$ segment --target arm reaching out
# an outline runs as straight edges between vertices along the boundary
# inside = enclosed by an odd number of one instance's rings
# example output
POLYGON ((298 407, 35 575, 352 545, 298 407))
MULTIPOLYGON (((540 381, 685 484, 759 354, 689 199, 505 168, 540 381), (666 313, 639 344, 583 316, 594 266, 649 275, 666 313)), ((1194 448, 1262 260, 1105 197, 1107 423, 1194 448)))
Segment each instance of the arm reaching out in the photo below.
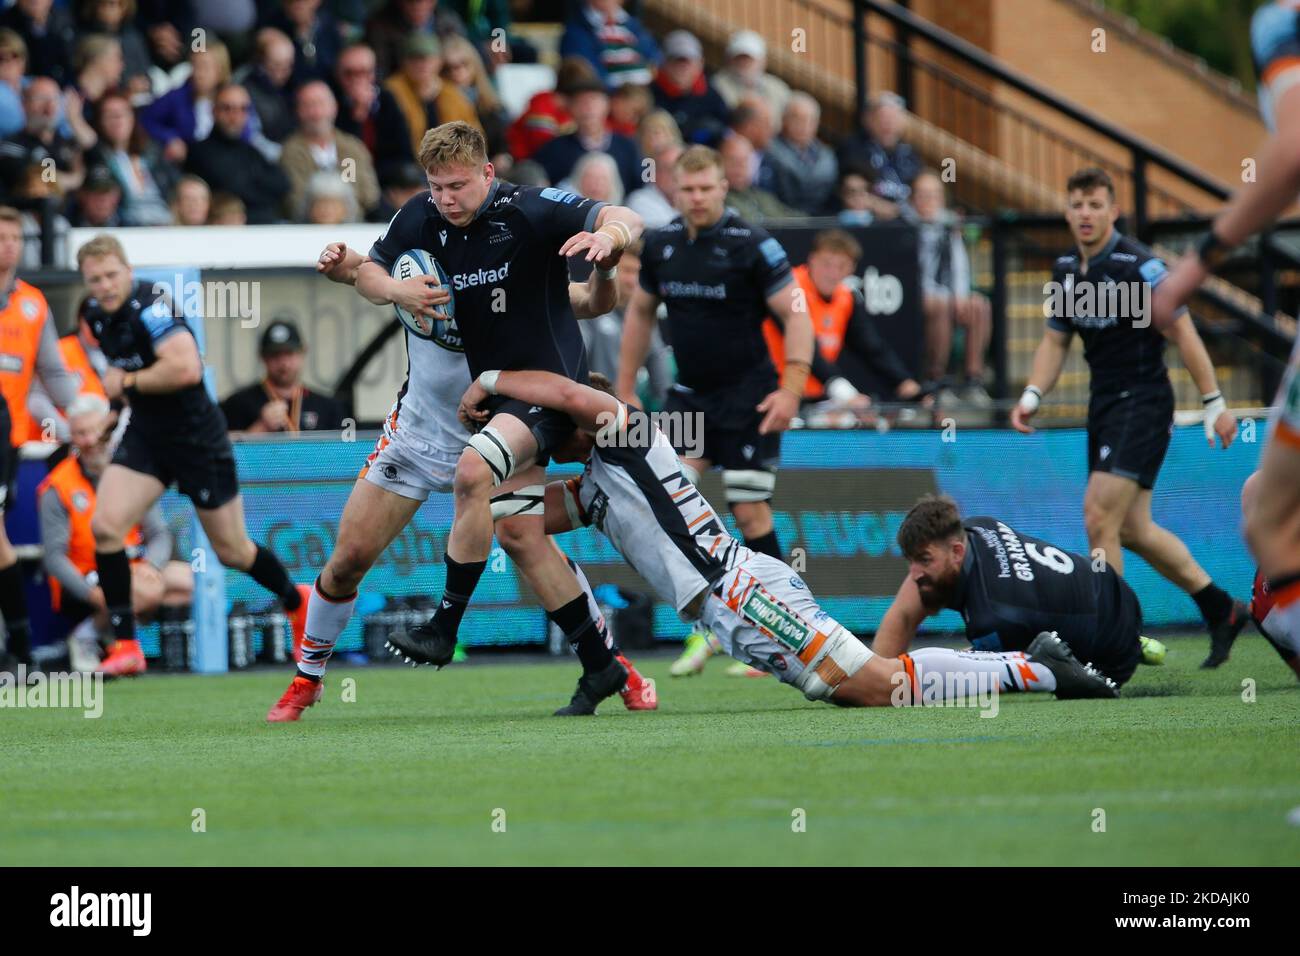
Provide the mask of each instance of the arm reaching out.
POLYGON ((462 398, 458 411, 461 421, 474 429, 490 418, 490 413, 480 408, 490 395, 498 394, 563 412, 571 417, 580 429, 593 433, 626 418, 623 404, 611 395, 552 372, 531 370, 527 371, 488 371, 472 383, 462 398))
POLYGON ((872 643, 873 652, 884 657, 896 657, 907 650, 926 614, 914 581, 909 576, 902 583, 893 602, 884 617, 872 643))

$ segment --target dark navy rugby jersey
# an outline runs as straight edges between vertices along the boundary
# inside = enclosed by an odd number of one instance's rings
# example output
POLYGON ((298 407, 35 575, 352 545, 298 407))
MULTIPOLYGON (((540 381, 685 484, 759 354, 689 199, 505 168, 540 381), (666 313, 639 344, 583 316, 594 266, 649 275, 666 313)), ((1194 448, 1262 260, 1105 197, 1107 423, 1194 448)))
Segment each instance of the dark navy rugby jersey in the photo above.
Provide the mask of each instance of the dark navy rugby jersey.
MULTIPOLYGON (((151 367, 157 361, 156 348, 161 342, 175 334, 194 335, 183 315, 177 314, 170 300, 145 282, 135 284, 123 305, 111 313, 105 311, 96 298, 83 302, 81 316, 88 324, 109 364, 129 372, 151 367)), ((225 422, 219 410, 201 382, 167 393, 130 392, 131 426, 183 443, 189 441, 207 442, 226 436, 225 422)))
POLYGON ((769 312, 765 299, 793 281, 790 263, 781 244, 760 227, 751 226, 728 208, 719 221, 690 240, 684 220, 679 216, 672 223, 646 234, 640 277, 641 287, 666 303, 668 330, 681 385, 699 391, 709 391, 735 384, 750 376, 757 366, 772 369, 772 388, 777 378, 761 327, 769 312))
POLYGON ((369 252, 369 257, 389 272, 397 258, 408 249, 424 249, 440 262, 452 282, 456 320, 472 375, 494 369, 534 369, 554 372, 576 380, 585 380, 587 370, 584 346, 569 299, 567 261, 557 253, 565 241, 578 232, 593 231, 602 203, 560 189, 520 186, 496 179, 475 217, 462 229, 444 219, 428 192, 410 199, 396 214, 369 252))
POLYGON ((1060 292, 1047 297, 1047 326, 1068 334, 1078 333, 1084 344, 1084 355, 1091 372, 1092 391, 1126 389, 1134 386, 1170 384, 1164 358, 1165 339, 1150 321, 1150 294, 1169 273, 1163 261, 1137 242, 1114 230, 1111 239, 1089 262, 1086 272, 1080 272, 1080 256, 1077 250, 1057 258, 1052 271, 1053 288, 1060 292))

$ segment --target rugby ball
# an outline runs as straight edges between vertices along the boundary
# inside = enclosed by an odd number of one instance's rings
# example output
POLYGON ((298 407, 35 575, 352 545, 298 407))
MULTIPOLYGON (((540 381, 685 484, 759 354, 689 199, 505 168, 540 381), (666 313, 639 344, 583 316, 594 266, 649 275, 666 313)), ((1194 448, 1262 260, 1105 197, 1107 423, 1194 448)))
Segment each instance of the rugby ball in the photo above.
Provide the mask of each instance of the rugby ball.
MULTIPOLYGON (((416 315, 394 302, 394 308, 398 318, 410 333, 424 339, 441 338, 448 324, 454 324, 454 299, 433 310, 437 320, 425 315, 416 315)), ((405 280, 418 275, 434 276, 437 286, 450 288, 450 281, 441 264, 423 249, 411 249, 402 253, 393 264, 391 275, 398 280, 405 280)))

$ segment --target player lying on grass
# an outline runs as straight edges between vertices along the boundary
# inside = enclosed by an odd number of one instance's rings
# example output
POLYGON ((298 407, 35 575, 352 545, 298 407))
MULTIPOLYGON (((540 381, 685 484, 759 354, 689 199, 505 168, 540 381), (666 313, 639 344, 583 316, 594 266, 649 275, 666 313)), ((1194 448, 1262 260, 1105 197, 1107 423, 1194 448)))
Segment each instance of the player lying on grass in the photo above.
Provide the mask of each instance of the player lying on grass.
POLYGON ((1142 659, 1141 608, 1134 591, 1108 563, 1095 570, 1086 558, 1060 549, 1040 539, 1021 534, 1003 522, 989 517, 962 518, 954 501, 946 496, 926 495, 911 509, 899 528, 897 540, 910 568, 872 644, 877 654, 898 655, 905 652, 923 620, 947 607, 962 613, 968 639, 977 650, 1000 652, 1031 649, 1042 631, 1056 632, 1081 660, 1104 675, 1110 696, 1116 696, 1142 659))
POLYGON ((546 532, 559 533, 593 523, 666 602, 670 602, 686 622, 707 625, 731 656, 776 675, 811 698, 848 706, 877 706, 968 697, 973 684, 1000 691, 1055 690, 1059 697, 1114 696, 1105 678, 1078 663, 1064 644, 1045 633, 1025 653, 982 654, 930 647, 894 659, 875 654, 820 608, 801 578, 779 559, 754 551, 730 535, 715 511, 684 474, 671 443, 644 412, 617 401, 607 380, 593 374, 595 389, 547 371, 484 371, 462 398, 460 413, 468 428, 488 419, 484 405, 496 394, 569 414, 579 429, 555 451, 555 461, 586 461, 586 469, 580 477, 548 484, 545 494, 546 532))
MULTIPOLYGON (((1284 610, 1300 598, 1300 582, 1294 582, 1278 591, 1271 586, 1261 567, 1257 569, 1252 589, 1251 616, 1260 632, 1277 651, 1287 665, 1300 677, 1300 620, 1286 614, 1284 610), (1286 603, 1279 601, 1280 596, 1288 599, 1286 603)), ((1241 505, 1244 518, 1248 525, 1254 515, 1264 478, 1261 471, 1256 471, 1244 482, 1241 494, 1241 505)))

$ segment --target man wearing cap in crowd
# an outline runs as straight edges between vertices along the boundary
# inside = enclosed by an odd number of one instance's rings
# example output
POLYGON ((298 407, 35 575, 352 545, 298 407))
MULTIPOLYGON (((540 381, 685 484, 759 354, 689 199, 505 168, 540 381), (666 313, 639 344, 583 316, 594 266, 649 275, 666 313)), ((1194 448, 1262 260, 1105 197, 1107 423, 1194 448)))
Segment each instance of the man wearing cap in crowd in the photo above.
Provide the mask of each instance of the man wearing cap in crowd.
POLYGON ((291 321, 276 319, 269 324, 261 338, 260 354, 267 373, 263 380, 236 391, 226 398, 221 406, 229 431, 254 433, 335 430, 342 428, 342 409, 334 399, 311 390, 301 383, 306 349, 297 326, 291 321))
POLYGON ((763 36, 752 30, 739 30, 731 36, 725 51, 726 65, 711 78, 713 85, 729 109, 735 109, 746 95, 756 95, 769 104, 772 116, 783 116, 790 93, 790 87, 778 77, 766 71, 767 46, 763 36))
POLYGON ((730 113, 726 103, 708 81, 704 73, 703 51, 699 40, 687 30, 675 30, 668 34, 662 47, 665 59, 652 87, 656 107, 667 110, 674 118, 687 142, 713 145, 718 142, 729 121, 730 113))
POLYGON ((74 201, 68 215, 70 225, 78 227, 113 227, 121 225, 119 213, 121 198, 121 187, 107 168, 96 165, 89 170, 83 182, 74 195, 74 201))

